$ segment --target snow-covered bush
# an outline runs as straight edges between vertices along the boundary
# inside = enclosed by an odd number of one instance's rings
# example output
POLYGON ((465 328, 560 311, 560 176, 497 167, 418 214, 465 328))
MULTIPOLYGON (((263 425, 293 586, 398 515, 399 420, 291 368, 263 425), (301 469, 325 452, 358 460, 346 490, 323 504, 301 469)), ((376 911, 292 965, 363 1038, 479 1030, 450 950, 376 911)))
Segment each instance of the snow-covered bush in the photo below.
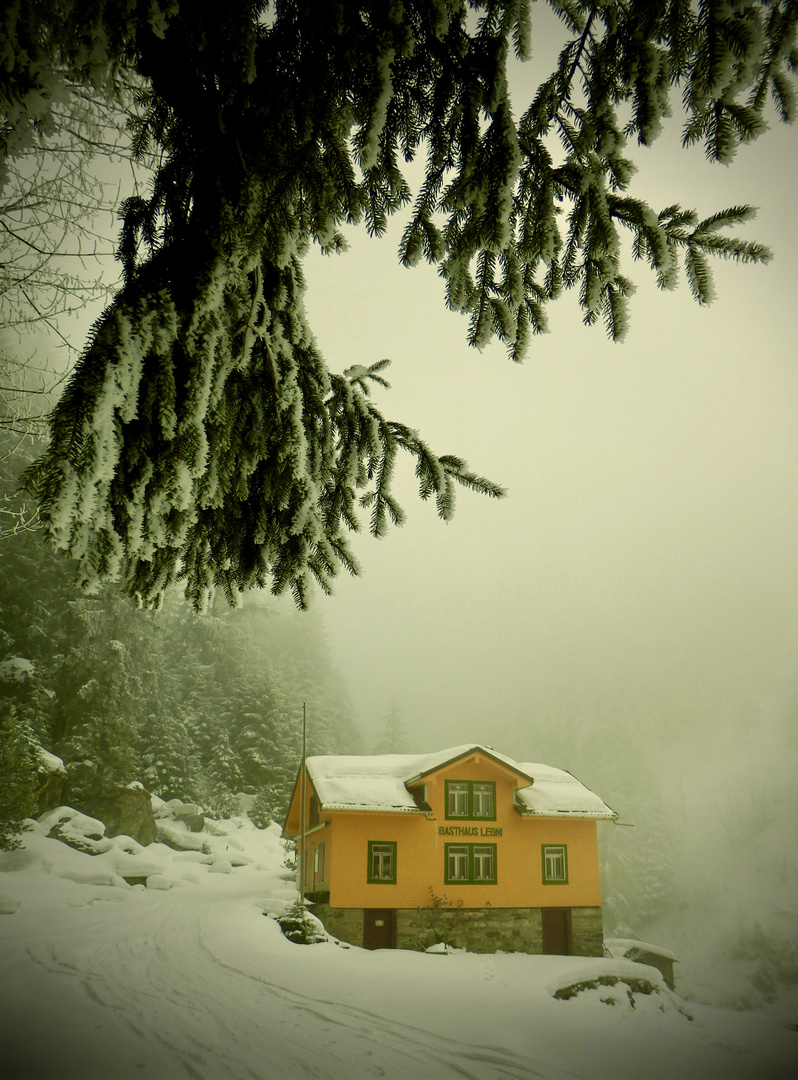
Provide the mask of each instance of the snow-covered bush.
POLYGON ((276 920, 280 926, 286 938, 297 944, 314 944, 329 940, 328 936, 319 920, 308 912, 303 903, 297 900, 284 914, 277 916, 276 920))

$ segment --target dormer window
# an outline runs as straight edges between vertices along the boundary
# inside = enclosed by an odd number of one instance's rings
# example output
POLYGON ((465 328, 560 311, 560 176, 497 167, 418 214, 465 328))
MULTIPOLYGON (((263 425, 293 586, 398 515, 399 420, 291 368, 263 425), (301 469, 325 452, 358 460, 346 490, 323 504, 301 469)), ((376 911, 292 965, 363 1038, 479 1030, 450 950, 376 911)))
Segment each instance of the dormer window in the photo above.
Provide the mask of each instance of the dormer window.
POLYGON ((473 817, 495 819, 495 784, 491 783, 474 783, 472 786, 472 803, 473 817))
POLYGON ((447 817, 461 817, 465 818, 469 817, 469 784, 466 782, 450 782, 446 783, 447 809, 447 817))
POLYGON ((479 819, 496 820, 496 782, 454 781, 446 781, 446 819, 479 819))

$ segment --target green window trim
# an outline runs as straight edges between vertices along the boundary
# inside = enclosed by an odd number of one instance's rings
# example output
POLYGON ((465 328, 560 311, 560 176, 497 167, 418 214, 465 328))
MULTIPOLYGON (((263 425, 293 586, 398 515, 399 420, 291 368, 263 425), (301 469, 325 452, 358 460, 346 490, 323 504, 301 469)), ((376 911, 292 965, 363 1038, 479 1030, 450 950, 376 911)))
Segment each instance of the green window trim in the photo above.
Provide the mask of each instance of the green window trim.
POLYGON ((368 841, 367 883, 374 884, 396 884, 397 860, 397 841, 368 841))
POLYGON ((567 844, 544 844, 541 848, 542 870, 542 884, 569 884, 567 849, 567 844))
POLYGON ((496 821, 496 781, 463 781, 445 780, 445 820, 473 820, 496 821), (452 809, 459 809, 458 803, 464 812, 451 812, 452 809))
POLYGON ((453 844, 444 844, 444 882, 448 885, 463 885, 467 884, 488 885, 497 885, 497 847, 496 843, 484 844, 453 844))

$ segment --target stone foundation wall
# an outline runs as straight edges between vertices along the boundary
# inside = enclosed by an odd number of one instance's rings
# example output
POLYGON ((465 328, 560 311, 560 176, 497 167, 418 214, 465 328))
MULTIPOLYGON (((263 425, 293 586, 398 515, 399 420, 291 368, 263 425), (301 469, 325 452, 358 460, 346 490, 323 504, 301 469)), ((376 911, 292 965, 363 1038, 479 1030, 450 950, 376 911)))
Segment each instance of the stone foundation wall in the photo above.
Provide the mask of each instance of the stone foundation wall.
POLYGON ((451 908, 415 909, 401 909, 397 911, 397 948, 421 950, 440 942, 456 948, 464 948, 477 953, 514 952, 539 953, 542 947, 540 910, 526 908, 466 909, 451 908))
MULTIPOLYGON (((452 908, 422 908, 418 909, 398 909, 396 913, 397 948, 420 951, 440 942, 477 953, 514 952, 537 954, 542 953, 542 919, 540 909, 526 908, 464 909, 452 908)), ((600 907, 571 908, 571 950, 573 955, 603 956, 602 912, 600 907)), ((363 909, 331 908, 329 904, 319 903, 312 906, 311 911, 321 919, 329 933, 343 941, 363 947, 363 909)))
POLYGON ((571 951, 573 955, 592 956, 604 956, 602 907, 575 907, 571 909, 571 951))
POLYGON ((341 940, 357 946, 362 947, 364 926, 363 909, 331 908, 329 904, 323 903, 316 903, 311 906, 310 911, 321 920, 328 932, 335 937, 341 940))

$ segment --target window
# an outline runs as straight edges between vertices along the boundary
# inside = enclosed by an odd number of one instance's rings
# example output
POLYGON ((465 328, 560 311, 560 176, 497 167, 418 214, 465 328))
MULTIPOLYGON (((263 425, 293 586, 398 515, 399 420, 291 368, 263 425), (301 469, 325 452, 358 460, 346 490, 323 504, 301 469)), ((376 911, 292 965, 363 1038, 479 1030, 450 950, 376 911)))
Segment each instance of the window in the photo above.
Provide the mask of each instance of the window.
POLYGON ((322 883, 325 879, 325 843, 320 843, 317 850, 317 863, 316 867, 317 875, 317 881, 322 883))
POLYGON ((469 784, 466 782, 455 782, 447 781, 446 786, 447 811, 446 817, 460 817, 467 818, 469 815, 469 784))
POLYGON ((496 844, 445 844, 445 884, 461 884, 478 883, 495 884, 497 880, 496 857, 496 844))
POLYGON ((567 849, 566 845, 542 845, 543 884, 568 884, 567 849))
POLYGON ((446 818, 482 819, 495 820, 496 816, 495 782, 453 781, 446 781, 446 818))
POLYGON ((368 883, 396 883, 396 842, 368 842, 368 868, 367 879, 368 883))
POLYGON ((473 874, 474 881, 495 883, 496 877, 496 852, 495 845, 474 845, 472 852, 473 874))
POLYGON ((495 819, 495 783, 474 783, 472 786, 472 816, 476 818, 486 818, 495 819))
POLYGON ((446 877, 447 883, 458 881, 468 881, 469 877, 469 846, 465 845, 459 846, 447 845, 446 862, 447 866, 446 877))

